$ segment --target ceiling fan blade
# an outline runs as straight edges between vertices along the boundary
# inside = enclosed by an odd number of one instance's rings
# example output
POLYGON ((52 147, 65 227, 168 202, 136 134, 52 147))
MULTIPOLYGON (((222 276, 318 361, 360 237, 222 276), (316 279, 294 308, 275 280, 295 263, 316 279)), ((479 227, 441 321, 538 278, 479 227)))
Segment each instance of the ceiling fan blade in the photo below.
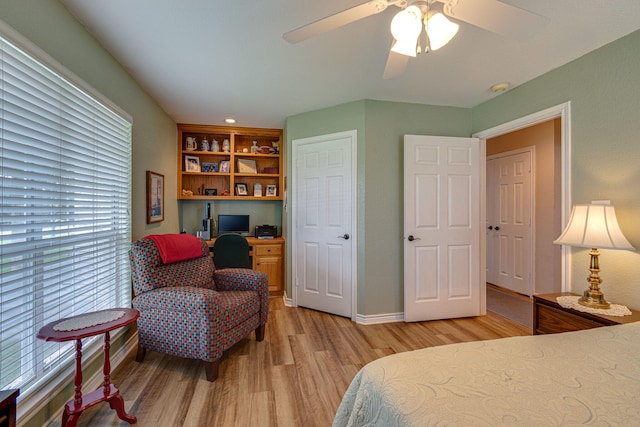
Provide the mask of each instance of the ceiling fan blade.
POLYGON ((451 17, 501 35, 514 38, 520 41, 524 41, 528 40, 545 26, 548 20, 544 17, 520 8, 503 3, 497 0, 460 0, 451 2, 448 0, 439 0, 445 3, 444 10, 445 14, 451 17))
POLYGON ((372 0, 370 1, 321 19, 288 32, 283 35, 283 38, 290 43, 295 44, 310 38, 367 17, 381 12, 385 10, 389 4, 394 4, 385 0, 372 0))
POLYGON ((409 56, 403 55, 389 50, 389 54, 383 76, 384 79, 391 79, 399 76, 404 73, 409 60, 409 56))

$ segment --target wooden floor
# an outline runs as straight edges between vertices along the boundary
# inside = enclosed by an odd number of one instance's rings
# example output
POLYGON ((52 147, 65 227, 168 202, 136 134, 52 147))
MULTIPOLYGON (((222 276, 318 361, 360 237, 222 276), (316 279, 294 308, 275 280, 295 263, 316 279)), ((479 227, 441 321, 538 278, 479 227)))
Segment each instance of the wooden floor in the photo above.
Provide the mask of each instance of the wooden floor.
MULTIPOLYGON (((138 417, 138 426, 306 426, 330 426, 343 394, 359 369, 370 361, 390 354, 437 345, 531 334, 531 330, 517 323, 492 313, 481 317, 413 323, 394 323, 363 326, 344 318, 302 308, 287 308, 279 297, 270 300, 270 314, 264 342, 257 343, 251 335, 232 348, 220 364, 220 378, 214 384, 206 381, 202 363, 148 352, 143 363, 135 363, 132 355, 112 372, 112 382, 122 390, 127 412, 138 417)), ((126 426, 106 404, 102 403, 84 412, 77 426, 126 426)))
POLYGON ((533 328, 533 298, 513 292, 507 289, 503 288, 487 283, 487 309, 492 311, 497 314, 515 321, 529 328, 533 328))

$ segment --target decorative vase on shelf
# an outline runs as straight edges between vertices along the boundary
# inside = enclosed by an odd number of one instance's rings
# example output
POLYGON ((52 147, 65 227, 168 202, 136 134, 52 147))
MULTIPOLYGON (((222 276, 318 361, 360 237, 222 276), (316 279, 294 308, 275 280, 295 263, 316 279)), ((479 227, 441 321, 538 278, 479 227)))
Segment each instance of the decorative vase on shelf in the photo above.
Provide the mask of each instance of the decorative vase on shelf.
POLYGON ((209 143, 206 137, 203 137, 202 141, 201 142, 200 147, 201 151, 209 151, 210 145, 209 147, 209 143))
POLYGON ((214 152, 218 152, 220 150, 218 141, 215 139, 213 139, 211 145, 210 151, 214 152))
POLYGON ((224 139, 222 146, 222 151, 225 152, 229 152, 230 150, 230 143, 228 139, 224 139))
POLYGON ((252 141, 251 152, 254 154, 258 153, 259 147, 257 145, 257 141, 252 141))

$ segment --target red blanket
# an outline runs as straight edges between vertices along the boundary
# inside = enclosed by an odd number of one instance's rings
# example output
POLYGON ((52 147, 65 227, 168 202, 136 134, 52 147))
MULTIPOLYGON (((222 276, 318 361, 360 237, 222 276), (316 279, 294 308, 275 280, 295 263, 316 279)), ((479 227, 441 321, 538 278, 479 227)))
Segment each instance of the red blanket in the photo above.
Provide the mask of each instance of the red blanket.
POLYGON ((148 235, 146 238, 153 240, 157 247, 163 263, 167 264, 199 257, 203 256, 202 244, 199 238, 189 234, 165 234, 161 235, 148 235))

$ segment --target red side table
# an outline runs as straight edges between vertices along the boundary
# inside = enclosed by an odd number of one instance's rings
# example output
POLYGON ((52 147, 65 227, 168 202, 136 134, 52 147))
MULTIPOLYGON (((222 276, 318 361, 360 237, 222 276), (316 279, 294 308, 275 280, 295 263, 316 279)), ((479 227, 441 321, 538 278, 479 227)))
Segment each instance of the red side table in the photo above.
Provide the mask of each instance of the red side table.
POLYGON ((136 309, 126 308, 114 308, 84 314, 54 321, 42 327, 36 337, 48 341, 60 342, 76 340, 76 371, 74 379, 75 391, 74 399, 68 401, 65 405, 62 421, 62 427, 75 427, 79 417, 84 410, 100 402, 107 401, 112 409, 116 411, 119 418, 131 424, 138 422, 136 417, 126 414, 124 406, 124 401, 119 391, 110 381, 110 331, 127 325, 133 322, 139 317, 139 313, 136 309), (82 396, 82 339, 104 333, 104 387, 82 396), (119 316, 113 320, 101 321, 101 317, 108 319, 119 316), (82 326, 84 325, 94 323, 90 326, 82 326))

